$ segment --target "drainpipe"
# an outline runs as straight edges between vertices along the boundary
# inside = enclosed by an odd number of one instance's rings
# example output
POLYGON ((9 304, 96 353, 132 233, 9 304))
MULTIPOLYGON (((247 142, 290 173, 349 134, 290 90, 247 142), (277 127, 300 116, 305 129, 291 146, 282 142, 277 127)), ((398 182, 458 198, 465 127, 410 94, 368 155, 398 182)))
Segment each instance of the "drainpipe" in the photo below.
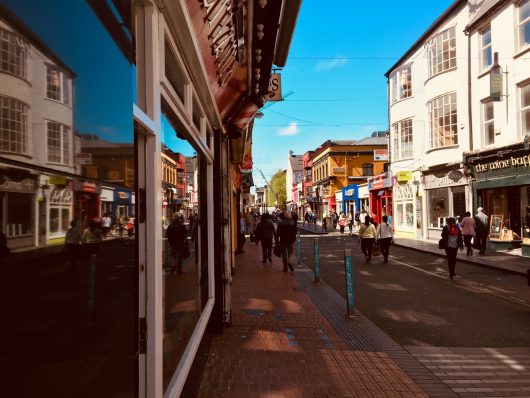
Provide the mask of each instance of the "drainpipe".
POLYGON ((470 32, 464 31, 468 38, 468 113, 469 135, 469 151, 473 151, 474 147, 473 146, 473 132, 472 111, 472 87, 471 78, 472 74, 471 65, 471 41, 470 32))

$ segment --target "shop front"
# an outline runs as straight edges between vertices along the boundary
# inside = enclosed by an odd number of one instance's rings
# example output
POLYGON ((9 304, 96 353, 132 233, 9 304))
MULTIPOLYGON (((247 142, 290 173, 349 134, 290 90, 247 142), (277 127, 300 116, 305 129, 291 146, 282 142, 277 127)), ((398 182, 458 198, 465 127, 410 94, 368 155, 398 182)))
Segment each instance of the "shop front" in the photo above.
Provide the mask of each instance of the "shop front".
POLYGON ((70 225, 70 221, 72 220, 73 206, 73 193, 71 180, 61 175, 51 175, 47 180, 50 192, 48 200, 49 206, 48 239, 48 244, 62 244, 64 241, 64 237, 70 225))
POLYGON ((501 250, 519 247, 522 240, 526 237, 525 218, 526 208, 530 202, 530 150, 520 146, 512 146, 493 151, 479 153, 468 156, 467 161, 472 168, 475 179, 473 186, 474 200, 474 209, 481 206, 490 219, 490 247, 501 250))
POLYGON ((411 238, 422 238, 422 227, 421 200, 420 191, 418 186, 418 182, 414 179, 412 171, 407 170, 403 170, 395 173, 393 181, 393 197, 394 205, 393 224, 396 236, 411 238))
POLYGON ((464 174, 464 169, 443 169, 435 171, 426 172, 422 175, 423 183, 423 187, 426 193, 424 200, 424 208, 423 217, 426 222, 426 238, 430 240, 439 240, 441 231, 446 222, 448 217, 453 217, 458 218, 463 216, 467 210, 471 212, 471 195, 468 176, 464 174))
POLYGON ((342 205, 342 211, 346 214, 350 213, 355 214, 359 208, 358 184, 352 184, 347 186, 342 189, 342 196, 343 200, 342 205))
POLYGON ((80 219, 81 227, 84 228, 88 225, 88 221, 100 218, 100 204, 101 184, 97 182, 80 179, 75 179, 73 183, 74 199, 74 218, 80 219))
POLYGON ((366 183, 358 186, 359 204, 359 211, 364 211, 369 214, 370 212, 370 192, 368 187, 368 183, 366 183))
POLYGON ((370 194, 370 216, 378 223, 382 223, 382 216, 387 215, 392 222, 392 213, 393 209, 392 204, 392 179, 390 173, 383 173, 369 179, 368 183, 368 187, 370 194))

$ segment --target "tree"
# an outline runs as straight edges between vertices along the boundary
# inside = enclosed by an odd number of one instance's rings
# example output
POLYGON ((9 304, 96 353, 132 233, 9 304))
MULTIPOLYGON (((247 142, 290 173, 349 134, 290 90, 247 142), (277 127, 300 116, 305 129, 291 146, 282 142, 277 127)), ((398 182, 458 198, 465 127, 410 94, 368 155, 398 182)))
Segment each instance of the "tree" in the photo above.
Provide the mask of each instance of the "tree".
POLYGON ((276 205, 280 208, 285 208, 285 204, 287 196, 286 193, 286 175, 285 171, 279 170, 272 176, 270 181, 270 185, 275 194, 268 190, 267 197, 267 203, 270 207, 276 205), (277 197, 274 197, 276 193, 277 197))

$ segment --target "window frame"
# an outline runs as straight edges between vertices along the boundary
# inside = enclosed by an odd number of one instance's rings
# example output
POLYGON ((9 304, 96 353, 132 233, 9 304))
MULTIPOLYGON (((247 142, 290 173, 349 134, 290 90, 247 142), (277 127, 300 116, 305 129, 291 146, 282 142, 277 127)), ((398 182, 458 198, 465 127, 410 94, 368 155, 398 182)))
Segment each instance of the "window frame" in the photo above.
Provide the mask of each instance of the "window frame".
POLYGON ((394 145, 392 153, 394 159, 392 160, 396 161, 413 158, 414 156, 414 145, 413 122, 413 118, 407 118, 399 121, 395 122, 392 126, 394 137, 394 145), (406 142, 411 147, 404 150, 405 137, 410 138, 410 142, 406 142), (410 126, 404 128, 403 125, 405 123, 410 123, 410 126), (407 131, 406 136, 404 136, 405 128, 410 131, 407 131))
POLYGON ((363 176, 374 176, 374 164, 372 163, 364 163, 362 164, 363 176), (367 172, 370 171, 370 173, 367 172))
POLYGON ((21 155, 28 155, 29 149, 29 127, 28 123, 29 115, 29 105, 24 102, 12 97, 0 95, 0 152, 21 155), (20 126, 20 130, 10 130, 11 126, 20 126), (8 128, 4 129, 4 125, 10 126, 8 128), (8 139, 4 139, 4 135, 8 137, 8 139), (7 102, 7 106, 3 105, 7 102), (15 119, 11 117, 15 115, 15 119), (14 137, 16 139, 10 139, 14 137))
POLYGON ((458 124, 457 101, 457 96, 456 92, 450 92, 434 98, 427 102, 427 109, 429 124, 429 150, 441 149, 458 145, 458 124), (443 129, 444 131, 447 124, 450 128, 450 132, 449 137, 451 141, 449 144, 441 144, 441 138, 446 139, 446 133, 442 134, 440 133, 443 129), (451 111, 448 115, 444 113, 439 115, 434 113, 436 113, 441 110, 443 112, 446 106, 449 106, 451 111), (435 131, 439 131, 439 133, 435 138, 435 131), (447 103, 446 101, 447 97, 451 100, 447 103), (447 118, 449 118, 449 123, 446 124, 447 118), (441 119, 443 124, 438 123, 441 119), (436 141, 439 144, 435 145, 436 141), (454 123, 452 120, 454 116, 454 123), (438 122, 434 123, 436 119, 438 122))
POLYGON ((481 102, 481 123, 483 142, 484 146, 489 146, 495 144, 495 138, 494 115, 494 102, 486 99, 481 102), (488 132, 491 127, 491 142, 488 142, 488 132), (488 110, 491 110, 491 118, 487 119, 488 110))
POLYGON ((491 27, 488 23, 488 25, 480 30, 480 50, 481 70, 484 71, 492 67, 493 63, 492 35, 491 27), (489 33, 489 42, 485 43, 483 42, 486 37, 486 31, 490 32, 489 33))
POLYGON ((524 100, 523 95, 525 89, 529 91, 528 95, 530 96, 530 80, 527 80, 519 85, 519 113, 520 127, 521 137, 523 137, 530 134, 530 122, 527 124, 525 121, 525 116, 530 113, 530 100, 528 105, 524 106, 524 100))
POLYGON ((55 65, 51 64, 46 64, 46 87, 45 91, 46 95, 46 99, 59 102, 69 106, 71 105, 71 87, 70 82, 71 80, 63 70, 55 65), (51 73, 57 73, 58 81, 57 83, 51 82, 51 73), (52 93, 57 93, 57 95, 52 95, 52 93), (52 89, 53 86, 56 89, 52 89))
POLYGON ((71 156, 70 150, 71 146, 70 133, 70 127, 64 124, 50 120, 46 120, 46 155, 47 163, 59 164, 68 166, 70 163, 71 156), (52 155, 51 150, 52 148, 50 144, 51 138, 59 142, 59 145, 54 148, 58 150, 58 155, 56 154, 52 155), (53 133, 58 133, 59 139, 50 137, 50 125, 55 125, 60 128, 53 133), (56 156, 55 160, 50 158, 50 156, 56 156))
POLYGON ((412 70, 411 65, 407 65, 402 67, 395 72, 390 79, 391 88, 391 92, 392 104, 408 98, 412 97, 412 70), (406 81, 404 85, 403 81, 405 76, 406 81))
POLYGON ((530 47, 530 40, 527 42, 523 40, 524 38, 525 27, 530 24, 530 0, 522 0, 517 3, 517 45, 520 50, 530 47), (528 7, 529 15, 523 20, 521 20, 521 10, 523 5, 528 7))
POLYGON ((428 68, 428 79, 442 73, 457 68, 456 55, 456 41, 455 26, 452 26, 433 36, 431 38, 426 44, 428 68), (444 48, 447 42, 448 44, 448 49, 444 48), (448 58, 444 56, 448 54, 448 58))
POLYGON ((28 79, 28 42, 20 35, 4 28, 0 27, 0 72, 9 74, 20 78, 26 80, 28 79), (4 58, 4 54, 8 55, 4 58), (7 68, 3 68, 5 64, 7 68))

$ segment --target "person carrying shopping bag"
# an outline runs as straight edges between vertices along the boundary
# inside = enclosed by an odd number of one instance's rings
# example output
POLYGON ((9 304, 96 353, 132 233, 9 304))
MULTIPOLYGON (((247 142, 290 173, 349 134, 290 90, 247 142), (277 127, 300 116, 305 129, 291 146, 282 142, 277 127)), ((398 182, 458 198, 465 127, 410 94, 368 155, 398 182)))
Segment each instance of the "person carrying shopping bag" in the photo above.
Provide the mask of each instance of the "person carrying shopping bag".
POLYGON ((366 215, 364 223, 360 225, 359 236, 359 240, 361 244, 361 250, 365 257, 365 262, 369 264, 371 260, 373 247, 376 240, 377 231, 374 225, 370 222, 371 220, 370 216, 366 215))
POLYGON ((382 218, 382 223, 378 225, 376 237, 379 244, 381 253, 384 259, 384 263, 388 263, 389 249, 393 238, 393 234, 392 227, 388 222, 388 218, 385 214, 382 218))
POLYGON ((448 260, 449 276, 451 280, 456 276, 455 272, 456 260, 458 249, 462 251, 464 247, 463 244, 462 234, 459 227, 456 224, 456 219, 450 216, 447 220, 447 225, 444 226, 442 232, 442 242, 440 242, 441 246, 444 247, 448 260))

